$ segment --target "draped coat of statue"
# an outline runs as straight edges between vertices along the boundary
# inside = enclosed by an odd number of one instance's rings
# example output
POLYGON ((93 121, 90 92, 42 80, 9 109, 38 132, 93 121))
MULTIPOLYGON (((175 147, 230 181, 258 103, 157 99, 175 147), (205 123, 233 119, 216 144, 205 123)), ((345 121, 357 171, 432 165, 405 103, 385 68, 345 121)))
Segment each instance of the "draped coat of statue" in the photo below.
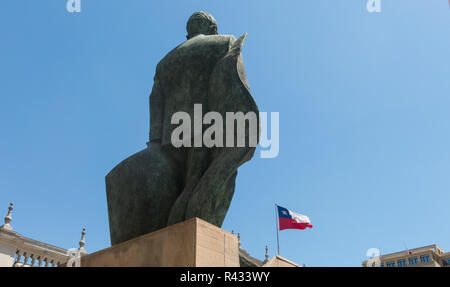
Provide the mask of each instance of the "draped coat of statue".
MULTIPOLYGON (((113 245, 194 217, 198 217, 220 227, 226 215, 234 193, 237 168, 252 157, 256 147, 247 145, 243 147, 184 147, 176 148, 171 141, 172 132, 178 126, 171 124, 172 116, 179 111, 185 112, 194 118, 194 104, 202 104, 202 116, 210 111, 219 112, 225 120, 225 112, 253 112, 257 115, 259 124, 259 109, 250 94, 241 55, 241 50, 246 34, 237 40, 233 35, 217 35, 217 25, 214 18, 206 12, 196 12, 189 20, 187 27, 188 33, 187 40, 166 55, 157 66, 150 98, 150 140, 147 144, 147 148, 127 158, 114 168, 106 177, 106 185, 111 241, 113 245)), ((246 130, 245 137, 249 138, 249 130, 246 130)))

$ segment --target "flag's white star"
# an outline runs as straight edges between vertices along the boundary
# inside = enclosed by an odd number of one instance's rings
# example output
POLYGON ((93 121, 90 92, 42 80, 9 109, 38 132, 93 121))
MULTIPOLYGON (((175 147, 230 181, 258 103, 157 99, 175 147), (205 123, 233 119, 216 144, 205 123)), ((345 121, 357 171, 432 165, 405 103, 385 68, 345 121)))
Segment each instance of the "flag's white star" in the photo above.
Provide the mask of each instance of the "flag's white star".
POLYGON ((282 211, 283 214, 286 215, 287 215, 287 212, 286 211, 282 211))

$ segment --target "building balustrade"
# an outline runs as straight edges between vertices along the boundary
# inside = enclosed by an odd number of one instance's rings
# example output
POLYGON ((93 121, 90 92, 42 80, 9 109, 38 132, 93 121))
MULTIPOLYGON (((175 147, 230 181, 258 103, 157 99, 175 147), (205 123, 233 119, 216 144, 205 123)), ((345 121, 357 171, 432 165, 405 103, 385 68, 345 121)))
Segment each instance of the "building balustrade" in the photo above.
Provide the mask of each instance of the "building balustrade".
POLYGON ((68 250, 25 237, 14 231, 11 225, 12 217, 13 204, 11 203, 8 209, 8 213, 4 220, 5 224, 0 227, 0 267, 52 267, 65 266, 68 261, 75 256, 81 256, 87 253, 84 248, 85 242, 85 229, 83 228, 82 234, 78 249, 72 249, 68 250))

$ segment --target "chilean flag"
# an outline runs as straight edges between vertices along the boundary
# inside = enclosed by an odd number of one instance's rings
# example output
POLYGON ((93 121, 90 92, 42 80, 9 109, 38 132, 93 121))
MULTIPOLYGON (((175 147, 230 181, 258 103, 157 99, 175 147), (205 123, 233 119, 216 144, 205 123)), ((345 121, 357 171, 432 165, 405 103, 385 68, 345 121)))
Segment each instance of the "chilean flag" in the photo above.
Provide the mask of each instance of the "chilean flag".
POLYGON ((279 230, 290 229, 299 229, 303 230, 307 227, 312 228, 312 226, 309 217, 307 216, 295 213, 285 208, 281 207, 277 205, 279 221, 279 230))

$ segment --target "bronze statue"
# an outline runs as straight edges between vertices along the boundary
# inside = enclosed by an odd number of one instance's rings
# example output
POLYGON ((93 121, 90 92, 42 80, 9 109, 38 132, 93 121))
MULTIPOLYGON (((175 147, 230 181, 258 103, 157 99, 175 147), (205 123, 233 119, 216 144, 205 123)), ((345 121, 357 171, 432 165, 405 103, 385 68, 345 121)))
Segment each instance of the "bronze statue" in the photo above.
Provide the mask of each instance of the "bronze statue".
MULTIPOLYGON (((227 112, 255 113, 259 124, 259 109, 250 94, 241 55, 241 51, 245 35, 238 39, 230 35, 218 35, 216 21, 208 12, 196 12, 190 18, 187 25, 187 40, 166 55, 157 65, 153 87, 150 97, 150 140, 147 144, 147 148, 121 162, 106 177, 106 184, 111 240, 113 245, 185 220, 195 216, 221 227, 234 193, 237 168, 252 158, 256 146, 228 147, 183 146, 176 148, 170 138, 176 126, 170 123, 174 114, 181 111, 194 118, 194 104, 202 104, 202 115, 214 110, 225 118, 227 112)), ((246 130, 244 135, 248 140, 250 131, 246 130)), ((195 140, 195 135, 190 139, 195 140)))

